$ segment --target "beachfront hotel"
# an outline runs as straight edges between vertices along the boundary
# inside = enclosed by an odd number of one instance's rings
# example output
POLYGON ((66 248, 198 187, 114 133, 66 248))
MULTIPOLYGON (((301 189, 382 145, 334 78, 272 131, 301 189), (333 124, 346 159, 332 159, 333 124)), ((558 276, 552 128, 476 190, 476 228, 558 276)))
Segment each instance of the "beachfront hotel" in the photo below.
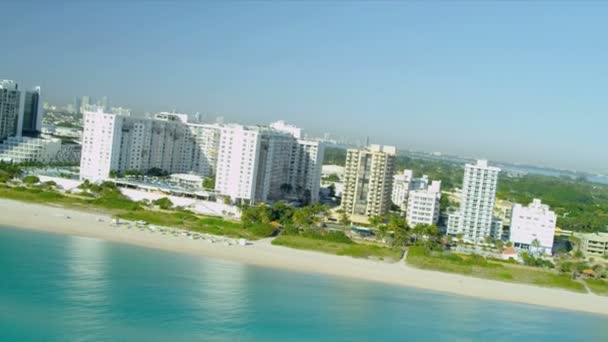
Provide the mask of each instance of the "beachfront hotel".
POLYGON ((171 173, 190 173, 204 177, 215 176, 215 194, 228 198, 233 202, 253 203, 280 200, 298 200, 308 203, 318 201, 324 147, 322 143, 301 138, 299 129, 283 122, 275 127, 190 123, 186 114, 160 112, 151 118, 139 118, 95 111, 85 113, 80 178, 98 182, 107 179, 113 170, 120 173, 133 170, 143 172, 155 168, 171 173))
POLYGON ((386 214, 390 208, 396 148, 392 146, 371 145, 363 149, 348 149, 347 153, 345 171, 345 186, 342 198, 342 207, 350 217, 352 221, 366 223, 368 218, 373 216, 386 214))
POLYGON ((234 201, 243 201, 251 203, 271 201, 286 199, 300 200, 307 203, 318 201, 322 162, 324 153, 324 145, 320 142, 301 138, 299 129, 280 121, 280 125, 273 124, 269 127, 261 126, 246 126, 234 124, 222 125, 215 189, 217 193, 228 197, 234 201))
POLYGON ((482 242, 486 237, 490 237, 494 239, 500 239, 502 234, 502 222, 493 218, 493 212, 495 201, 499 168, 490 166, 486 160, 479 160, 474 164, 466 164, 464 173, 460 207, 458 212, 450 214, 448 220, 448 234, 453 235, 461 234, 465 240, 476 242, 482 242))
POLYGON ((80 178, 92 181, 102 181, 109 177, 111 171, 121 172, 130 171, 139 171, 143 172, 155 168, 171 173, 184 173, 196 171, 203 176, 211 176, 215 161, 201 160, 213 155, 204 152, 213 148, 214 139, 219 140, 214 132, 204 134, 206 130, 219 131, 219 127, 211 126, 201 127, 191 130, 188 124, 186 115, 171 113, 158 113, 153 119, 141 118, 105 113, 100 110, 93 112, 85 111, 84 118, 80 178), (201 139, 198 134, 202 135, 208 139, 201 139))
POLYGON ((544 254, 550 255, 552 251, 557 218, 555 212, 551 211, 548 205, 542 204, 541 199, 535 199, 527 207, 520 204, 514 204, 512 211, 510 233, 509 239, 515 248, 521 250, 528 250, 544 254))
POLYGON ((441 181, 434 181, 429 185, 427 181, 424 187, 415 190, 409 191, 407 205, 406 220, 411 227, 421 224, 432 225, 438 222, 440 212, 441 190, 441 181))

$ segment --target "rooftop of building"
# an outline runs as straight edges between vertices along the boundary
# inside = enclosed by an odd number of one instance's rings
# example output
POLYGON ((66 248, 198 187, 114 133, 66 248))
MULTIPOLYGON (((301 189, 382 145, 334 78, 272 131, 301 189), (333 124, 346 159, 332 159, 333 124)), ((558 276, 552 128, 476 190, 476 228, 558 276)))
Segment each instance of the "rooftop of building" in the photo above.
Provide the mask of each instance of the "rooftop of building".
POLYGON ((475 164, 468 163, 464 166, 466 167, 480 169, 485 169, 498 172, 502 170, 498 167, 490 166, 487 160, 479 159, 481 160, 477 160, 475 164))
POLYGON ((581 237, 586 240, 604 242, 608 243, 608 233, 604 232, 596 232, 598 233, 593 233, 581 234, 581 237))
POLYGON ((351 148, 346 151, 350 151, 369 152, 372 153, 384 153, 390 155, 396 155, 396 147, 387 145, 385 145, 372 144, 368 146, 363 148, 351 148))

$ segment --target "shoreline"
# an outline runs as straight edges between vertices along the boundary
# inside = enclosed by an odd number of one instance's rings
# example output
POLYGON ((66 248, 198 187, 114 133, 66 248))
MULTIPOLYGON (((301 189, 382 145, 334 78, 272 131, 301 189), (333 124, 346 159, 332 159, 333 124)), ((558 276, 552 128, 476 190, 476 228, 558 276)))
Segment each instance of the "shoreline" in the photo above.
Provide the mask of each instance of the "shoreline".
POLYGON ((403 260, 393 263, 382 262, 327 254, 272 245, 271 238, 253 241, 251 245, 243 246, 209 242, 202 240, 192 240, 181 236, 177 237, 133 229, 111 227, 111 217, 107 215, 82 211, 55 206, 35 204, 4 199, 0 199, 0 225, 23 229, 27 229, 92 238, 182 253, 232 261, 252 265, 301 272, 343 277, 431 291, 465 296, 488 300, 495 300, 604 315, 608 315, 608 297, 573 292, 552 288, 490 280, 449 273, 414 268, 405 264, 403 260))

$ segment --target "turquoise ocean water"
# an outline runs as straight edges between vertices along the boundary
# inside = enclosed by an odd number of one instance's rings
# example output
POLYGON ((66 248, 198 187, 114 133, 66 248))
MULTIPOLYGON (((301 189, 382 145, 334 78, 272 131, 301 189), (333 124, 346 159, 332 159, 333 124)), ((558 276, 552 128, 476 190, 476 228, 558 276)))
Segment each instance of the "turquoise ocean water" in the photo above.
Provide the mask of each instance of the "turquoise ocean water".
POLYGON ((379 341, 608 341, 608 318, 600 316, 492 301, 487 301, 341 278, 283 271, 114 243, 93 239, 5 228, 0 228, 0 341, 379 341))

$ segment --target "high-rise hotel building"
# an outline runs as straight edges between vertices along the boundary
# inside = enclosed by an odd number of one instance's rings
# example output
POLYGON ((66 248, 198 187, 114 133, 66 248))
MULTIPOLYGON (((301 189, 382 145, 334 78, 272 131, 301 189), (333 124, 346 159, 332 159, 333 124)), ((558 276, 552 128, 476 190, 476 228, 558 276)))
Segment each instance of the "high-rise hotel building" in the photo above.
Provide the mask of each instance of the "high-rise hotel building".
POLYGON ((347 153, 345 169, 345 185, 342 200, 342 207, 353 221, 366 221, 366 218, 373 216, 386 214, 390 208, 396 148, 391 146, 372 145, 364 149, 348 149, 347 153))
POLYGON ((216 185, 215 191, 219 194, 229 197, 234 201, 253 203, 287 199, 301 200, 305 202, 317 202, 318 198, 324 147, 320 142, 298 138, 300 133, 294 127, 282 123, 282 126, 271 125, 271 127, 259 126, 246 126, 231 124, 222 126, 217 164, 216 185))
POLYGON ((83 134, 80 177, 92 181, 101 181, 109 177, 111 171, 124 172, 130 170, 140 171, 144 172, 154 168, 173 173, 195 172, 203 176, 213 175, 215 170, 215 160, 219 143, 219 126, 211 125, 188 125, 187 115, 170 113, 158 113, 153 119, 132 117, 106 113, 101 111, 91 112, 86 111, 84 115, 84 130, 83 134))
POLYGON ((9 137, 36 136, 40 130, 43 113, 42 104, 40 100, 40 86, 28 91, 20 90, 16 82, 9 80, 0 80, 0 141, 9 137))
POLYGON ((487 236, 496 239, 500 239, 502 232, 502 222, 494 219, 493 215, 493 211, 495 203, 498 176, 500 169, 496 167, 489 166, 487 161, 483 160, 478 160, 476 164, 466 164, 464 173, 460 211, 449 215, 448 224, 448 234, 455 235, 462 234, 464 239, 475 242, 482 242, 487 236))
POLYGON ((138 118, 95 111, 84 113, 83 146, 80 177, 93 181, 101 181, 109 177, 111 171, 123 172, 130 170, 145 171, 155 168, 172 173, 193 173, 203 176, 215 176, 215 190, 218 195, 228 197, 231 201, 251 203, 281 200, 299 200, 306 203, 318 201, 318 197, 324 146, 319 142, 299 138, 299 129, 284 123, 277 128, 262 126, 244 126, 236 124, 217 125, 194 123, 189 123, 187 114, 159 113, 152 118, 138 118))

